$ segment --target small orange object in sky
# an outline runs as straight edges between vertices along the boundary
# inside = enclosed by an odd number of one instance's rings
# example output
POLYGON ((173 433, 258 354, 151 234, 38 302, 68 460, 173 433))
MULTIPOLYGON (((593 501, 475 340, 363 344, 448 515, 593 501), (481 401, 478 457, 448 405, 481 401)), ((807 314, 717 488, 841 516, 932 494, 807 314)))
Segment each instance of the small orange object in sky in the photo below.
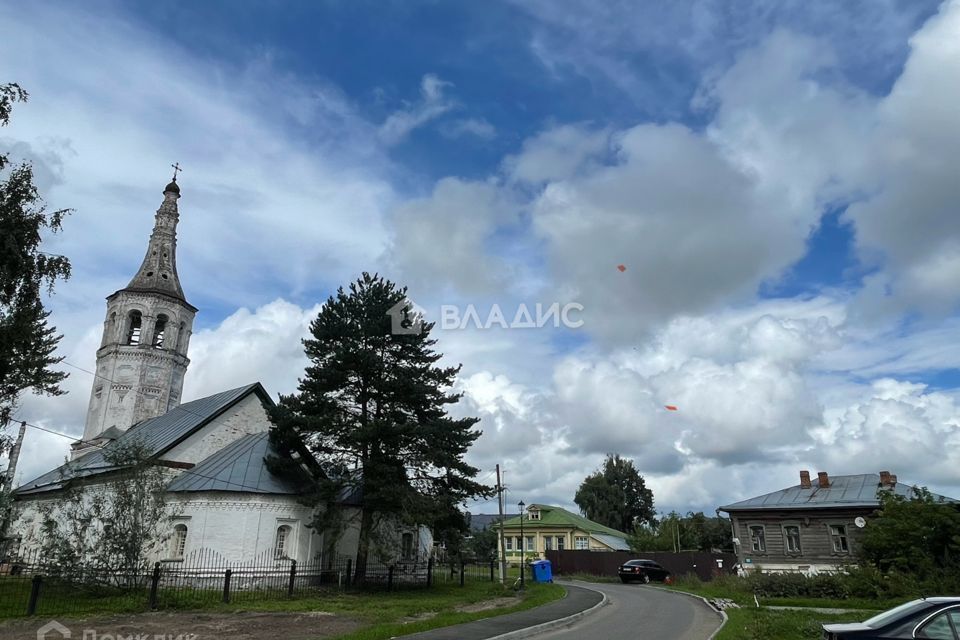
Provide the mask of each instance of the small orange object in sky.
POLYGON ((678 407, 673 405, 665 405, 665 408, 670 411, 677 411, 678 409, 678 407))
POLYGON ((617 269, 621 272, 625 272, 626 268, 625 265, 621 264, 617 266, 617 269))

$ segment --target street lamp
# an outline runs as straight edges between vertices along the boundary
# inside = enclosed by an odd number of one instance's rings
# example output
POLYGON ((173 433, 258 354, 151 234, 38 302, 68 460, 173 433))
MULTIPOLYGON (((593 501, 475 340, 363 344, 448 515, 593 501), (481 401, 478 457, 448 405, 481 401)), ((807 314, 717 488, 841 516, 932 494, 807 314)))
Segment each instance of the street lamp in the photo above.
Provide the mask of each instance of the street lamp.
POLYGON ((523 529, 523 519, 525 503, 521 500, 518 504, 520 512, 520 534, 521 532, 520 541, 521 551, 520 574, 520 589, 523 590, 525 586, 525 565, 524 561, 525 539, 523 529))

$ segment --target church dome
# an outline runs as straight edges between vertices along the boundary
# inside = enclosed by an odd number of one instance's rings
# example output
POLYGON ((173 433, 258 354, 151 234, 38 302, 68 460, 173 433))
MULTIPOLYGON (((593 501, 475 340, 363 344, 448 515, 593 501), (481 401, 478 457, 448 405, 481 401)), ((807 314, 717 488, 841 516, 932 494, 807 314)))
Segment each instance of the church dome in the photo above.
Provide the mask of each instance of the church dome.
POLYGON ((179 195, 180 193, 180 189, 178 185, 174 179, 164 188, 164 193, 173 192, 179 195))

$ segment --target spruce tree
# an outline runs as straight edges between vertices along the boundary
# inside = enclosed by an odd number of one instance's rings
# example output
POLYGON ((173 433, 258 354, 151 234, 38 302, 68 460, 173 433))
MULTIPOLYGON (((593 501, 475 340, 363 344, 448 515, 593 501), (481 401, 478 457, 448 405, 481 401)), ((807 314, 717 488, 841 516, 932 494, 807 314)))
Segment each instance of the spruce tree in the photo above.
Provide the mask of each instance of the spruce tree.
MULTIPOLYGON (((446 412, 462 395, 450 392, 460 368, 437 365, 442 355, 433 350, 436 340, 430 337, 433 323, 423 323, 419 331, 393 333, 389 312, 406 304, 406 290, 379 276, 367 274, 329 298, 310 327, 311 337, 303 341, 310 362, 294 395, 282 396, 272 415, 274 426, 270 439, 282 451, 296 451, 302 441, 320 464, 323 473, 300 474, 318 510, 314 528, 336 535, 337 519, 344 512, 336 506, 346 498, 359 503, 359 537, 354 579, 363 584, 371 543, 377 539, 379 522, 399 522, 445 528, 466 499, 491 495, 491 489, 474 480, 479 470, 464 461, 465 453, 481 433, 473 428, 478 418, 453 418, 446 412)), ((273 469, 296 473, 303 468, 277 457, 268 461, 273 469)))
MULTIPOLYGON (((42 293, 51 291, 57 279, 70 277, 70 263, 66 257, 48 254, 39 250, 44 230, 59 232, 64 217, 70 210, 47 211, 33 182, 32 166, 28 163, 22 163, 12 168, 0 184, 0 411, 11 411, 23 391, 56 395, 63 393, 59 386, 67 374, 50 368, 62 359, 53 355, 61 337, 48 322, 49 311, 43 307, 42 293)), ((15 84, 0 85, 0 127, 8 124, 13 103, 27 100, 27 93, 15 84)), ((10 163, 8 155, 0 153, 0 172, 5 171, 10 163)))

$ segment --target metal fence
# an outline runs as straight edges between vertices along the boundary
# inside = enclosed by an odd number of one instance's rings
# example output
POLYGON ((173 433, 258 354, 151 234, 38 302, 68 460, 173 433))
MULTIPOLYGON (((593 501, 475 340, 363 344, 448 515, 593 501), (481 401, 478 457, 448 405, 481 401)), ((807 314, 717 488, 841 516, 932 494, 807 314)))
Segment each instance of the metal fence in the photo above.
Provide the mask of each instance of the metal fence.
POLYGON ((478 562, 455 558, 439 565, 433 558, 387 563, 369 558, 364 572, 358 572, 354 557, 327 558, 319 556, 306 563, 265 553, 247 562, 229 562, 213 551, 199 550, 178 561, 159 562, 144 571, 127 572, 84 566, 60 566, 46 562, 37 555, 6 560, 0 566, 0 618, 39 614, 46 615, 63 615, 99 612, 134 612, 152 609, 190 609, 225 603, 253 603, 281 599, 306 598, 359 589, 399 590, 495 580, 495 561, 478 562))

